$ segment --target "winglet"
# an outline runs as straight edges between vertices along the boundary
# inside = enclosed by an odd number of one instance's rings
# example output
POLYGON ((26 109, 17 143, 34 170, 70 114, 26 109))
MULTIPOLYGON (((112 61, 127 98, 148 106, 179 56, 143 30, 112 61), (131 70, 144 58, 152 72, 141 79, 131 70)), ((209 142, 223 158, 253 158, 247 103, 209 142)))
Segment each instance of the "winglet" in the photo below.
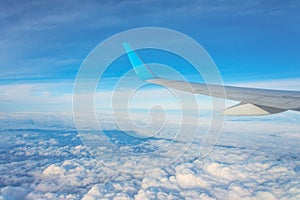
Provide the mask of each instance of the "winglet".
POLYGON ((144 81, 151 79, 156 79, 158 78, 144 63, 139 57, 136 52, 132 49, 128 43, 123 43, 123 46, 132 65, 138 77, 144 81))

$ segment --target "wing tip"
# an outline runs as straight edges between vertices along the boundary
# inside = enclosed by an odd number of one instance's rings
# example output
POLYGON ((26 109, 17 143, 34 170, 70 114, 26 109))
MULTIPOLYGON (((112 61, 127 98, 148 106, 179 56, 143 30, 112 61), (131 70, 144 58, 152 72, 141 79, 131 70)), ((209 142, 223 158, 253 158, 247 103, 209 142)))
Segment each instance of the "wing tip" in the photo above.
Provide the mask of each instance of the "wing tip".
POLYGON ((124 48, 132 66, 137 76, 144 81, 151 79, 156 79, 158 78, 146 65, 141 59, 138 55, 131 47, 129 43, 125 42, 124 41, 123 46, 124 48))

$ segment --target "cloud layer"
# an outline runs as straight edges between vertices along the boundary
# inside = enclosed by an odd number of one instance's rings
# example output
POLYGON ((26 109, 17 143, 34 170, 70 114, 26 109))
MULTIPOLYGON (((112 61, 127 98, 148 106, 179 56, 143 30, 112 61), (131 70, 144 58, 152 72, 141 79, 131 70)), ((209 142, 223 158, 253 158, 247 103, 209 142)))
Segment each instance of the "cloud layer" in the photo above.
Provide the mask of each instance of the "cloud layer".
MULTIPOLYGON (((54 116, 15 114, 8 119, 15 122, 1 129, 0 158, 0 199, 119 199, 181 199, 185 198, 198 199, 296 199, 300 198, 300 171, 299 146, 300 142, 299 131, 299 125, 283 126, 291 122, 281 121, 282 126, 269 130, 276 122, 271 121, 260 122, 255 118, 237 122, 234 120, 225 122, 224 132, 212 152, 207 157, 196 159, 195 156, 199 150, 200 144, 192 143, 189 149, 174 163, 161 168, 156 162, 147 162, 152 171, 144 172, 124 171, 120 154, 105 148, 101 149, 103 155, 111 156, 111 162, 105 162, 97 157, 93 157, 84 146, 68 120, 61 120, 54 116), (247 131, 240 128, 248 123, 247 131)), ((135 169, 141 157, 138 151, 126 164, 128 169, 135 169)), ((164 140, 159 138, 155 140, 143 140, 141 144, 153 147, 164 140)), ((138 144, 122 143, 117 148, 132 148, 138 144)), ((173 141, 172 148, 181 149, 182 142, 173 141)), ((153 160, 151 152, 143 155, 144 161, 153 160)), ((1 123, 5 124, 8 116, 1 116, 1 123)), ((119 141, 127 138, 120 133, 119 141)), ((157 162, 164 159, 158 154, 157 162)), ((278 120, 287 116, 277 116, 278 120)))

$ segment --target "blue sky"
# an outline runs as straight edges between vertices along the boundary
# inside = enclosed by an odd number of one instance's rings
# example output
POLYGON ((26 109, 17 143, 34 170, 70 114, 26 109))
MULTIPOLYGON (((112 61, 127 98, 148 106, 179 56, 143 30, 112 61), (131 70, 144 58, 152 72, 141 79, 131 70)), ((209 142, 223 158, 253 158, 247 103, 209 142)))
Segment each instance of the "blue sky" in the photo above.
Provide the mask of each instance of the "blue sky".
MULTIPOLYGON (((227 1, 152 1, 148 0, 140 1, 34 1, 4 1, 0 2, 0 87, 3 92, 0 96, 1 106, 0 111, 46 111, 47 107, 40 107, 36 104, 57 105, 61 101, 68 105, 69 101, 63 100, 72 94, 72 85, 81 63, 91 50, 102 41, 119 32, 138 27, 155 26, 173 29, 181 32, 195 39, 206 49, 217 65, 223 77, 225 83, 231 84, 249 82, 270 82, 279 84, 282 79, 284 85, 291 85, 298 82, 300 76, 299 61, 300 39, 299 13, 300 2, 295 0, 281 1, 260 0, 246 1, 231 0, 227 1), (291 84, 286 84, 289 80, 291 84), (20 96, 25 98, 20 100, 20 96)), ((111 76, 115 76, 116 72, 111 71, 111 76)), ((294 87, 286 89, 298 89, 294 87)))

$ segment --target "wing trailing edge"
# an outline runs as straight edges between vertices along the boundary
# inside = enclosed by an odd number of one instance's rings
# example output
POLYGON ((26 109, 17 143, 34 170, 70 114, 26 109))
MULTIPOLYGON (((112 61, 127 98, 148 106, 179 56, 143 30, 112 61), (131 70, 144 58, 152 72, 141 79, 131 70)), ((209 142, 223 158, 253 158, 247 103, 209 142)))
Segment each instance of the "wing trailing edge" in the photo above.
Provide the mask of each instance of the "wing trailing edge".
POLYGON ((267 115, 274 114, 286 111, 286 110, 278 108, 271 107, 258 105, 253 104, 249 103, 240 103, 238 104, 228 108, 223 111, 223 114, 229 116, 246 116, 263 115, 267 115))

